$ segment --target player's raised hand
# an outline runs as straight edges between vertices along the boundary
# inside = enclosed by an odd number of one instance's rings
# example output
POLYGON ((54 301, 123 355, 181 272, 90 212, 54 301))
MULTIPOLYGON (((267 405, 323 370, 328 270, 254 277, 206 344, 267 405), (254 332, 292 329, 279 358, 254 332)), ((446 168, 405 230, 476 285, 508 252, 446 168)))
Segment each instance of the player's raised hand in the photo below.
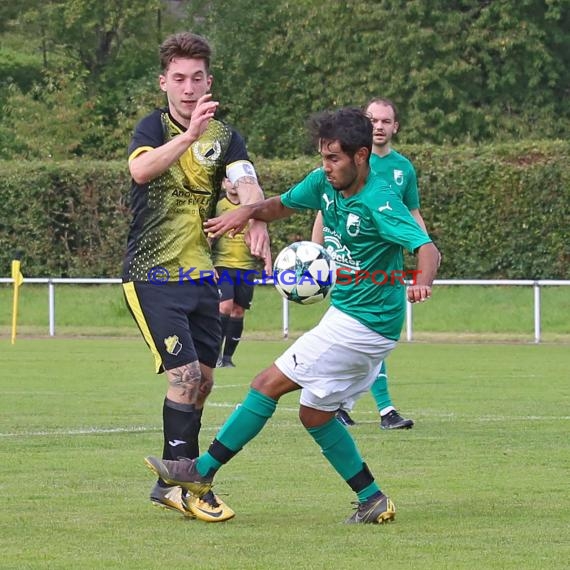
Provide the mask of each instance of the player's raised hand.
POLYGON ((198 99, 195 109, 192 113, 190 123, 187 130, 188 134, 192 140, 196 140, 203 134, 207 127, 210 120, 213 118, 219 104, 219 102, 212 100, 212 93, 207 93, 198 99))

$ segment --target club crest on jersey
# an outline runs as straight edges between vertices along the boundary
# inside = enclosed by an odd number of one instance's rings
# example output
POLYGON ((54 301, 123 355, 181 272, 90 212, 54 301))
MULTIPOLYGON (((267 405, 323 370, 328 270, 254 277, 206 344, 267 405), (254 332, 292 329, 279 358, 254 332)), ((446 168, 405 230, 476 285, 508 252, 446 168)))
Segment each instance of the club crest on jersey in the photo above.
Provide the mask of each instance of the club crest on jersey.
POLYGON ((191 147, 193 154, 197 161, 203 164, 213 164, 219 157, 221 153, 221 146, 219 141, 209 142, 197 140, 191 147))
POLYGON ((349 236, 354 237, 359 234, 360 226, 360 218, 357 214, 349 213, 346 222, 346 230, 349 236))
POLYGON ((179 341, 178 336, 172 334, 172 336, 165 338, 164 341, 165 346, 168 353, 176 356, 179 354, 182 348, 182 344, 179 341))
POLYGON ((403 184, 404 180, 404 174, 402 170, 400 170, 394 169, 393 174, 394 180, 397 185, 400 186, 403 184))

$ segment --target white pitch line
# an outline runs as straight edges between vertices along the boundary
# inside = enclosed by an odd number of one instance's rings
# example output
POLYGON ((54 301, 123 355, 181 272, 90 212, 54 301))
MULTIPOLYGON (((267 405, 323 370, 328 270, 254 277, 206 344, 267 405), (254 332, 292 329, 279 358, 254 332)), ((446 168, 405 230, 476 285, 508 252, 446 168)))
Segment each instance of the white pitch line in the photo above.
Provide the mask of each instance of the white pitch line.
POLYGON ((90 428, 66 430, 40 431, 32 432, 6 433, 0 433, 0 437, 17 437, 40 436, 64 436, 87 435, 112 434, 117 433, 135 433, 156 432, 161 431, 161 427, 130 426, 132 427, 112 428, 90 428))
POLYGON ((482 417, 476 418, 476 421, 484 422, 507 421, 550 421, 554 420, 557 421, 561 421, 570 420, 570 416, 490 416, 486 417, 482 417))
MULTIPOLYGON (((33 437, 84 436, 129 433, 157 433, 162 431, 162 426, 128 426, 115 428, 84 428, 65 430, 19 432, 15 433, 0 433, 0 438, 33 437)), ((570 416, 490 416, 474 417, 460 416, 453 414, 447 414, 443 421, 480 422, 497 422, 518 421, 522 422, 535 421, 570 421, 570 416)), ((208 406, 220 408, 235 408, 236 404, 224 403, 209 403, 208 406)), ((414 417, 421 418, 441 418, 442 414, 435 414, 423 413, 414 417)), ((216 432, 222 426, 203 426, 201 431, 216 432)), ((277 411, 296 413, 298 408, 279 407, 277 411)), ((362 425, 376 423, 378 421, 360 420, 356 423, 362 425)), ((360 414, 371 415, 377 412, 361 412, 360 414)), ((301 424, 291 423, 283 427, 289 427, 301 424)))

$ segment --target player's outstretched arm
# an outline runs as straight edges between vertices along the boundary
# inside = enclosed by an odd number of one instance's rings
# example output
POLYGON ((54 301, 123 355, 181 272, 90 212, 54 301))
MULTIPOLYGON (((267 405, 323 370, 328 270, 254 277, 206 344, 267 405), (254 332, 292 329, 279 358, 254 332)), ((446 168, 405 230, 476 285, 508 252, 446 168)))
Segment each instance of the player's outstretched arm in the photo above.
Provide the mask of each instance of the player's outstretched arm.
POLYGON ((231 236, 243 230, 247 224, 250 218, 264 222, 268 222, 290 216, 296 211, 283 205, 279 196, 276 196, 253 204, 244 205, 234 210, 217 217, 209 219, 204 223, 204 227, 210 238, 216 238, 228 232, 231 236))
POLYGON ((408 286, 407 293, 408 300, 412 303, 426 301, 431 295, 431 287, 436 275, 440 257, 439 251, 433 243, 426 243, 417 250, 417 265, 414 279, 414 283, 408 286))

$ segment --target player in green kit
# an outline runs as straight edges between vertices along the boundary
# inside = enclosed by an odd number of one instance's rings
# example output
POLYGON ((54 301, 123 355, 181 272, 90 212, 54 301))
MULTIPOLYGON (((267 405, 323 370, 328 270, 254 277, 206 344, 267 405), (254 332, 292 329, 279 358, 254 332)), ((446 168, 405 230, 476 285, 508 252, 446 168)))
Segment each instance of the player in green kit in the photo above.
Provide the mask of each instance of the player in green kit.
MULTIPOLYGON (((391 148, 391 142, 393 137, 398 131, 400 127, 397 108, 391 100, 379 97, 375 97, 368 102, 365 109, 373 124, 373 138, 372 153, 370 157, 370 168, 381 176, 400 197, 407 208, 423 230, 427 232, 425 224, 419 209, 420 203, 416 173, 412 164, 408 159, 391 148)), ((393 404, 388 388, 388 382, 385 362, 383 362, 380 372, 371 389, 381 419, 380 424, 381 429, 410 429, 414 424, 412 419, 402 417, 393 404)), ((313 229, 312 240, 322 244, 322 217, 318 214, 313 229)), ((336 418, 345 425, 350 426, 356 423, 346 411, 340 410, 336 418)))
POLYGON ((218 433, 207 451, 194 460, 172 461, 147 456, 145 464, 163 479, 199 495, 210 490, 215 473, 257 435, 275 411, 280 396, 300 389, 300 420, 331 465, 356 494, 358 507, 347 523, 380 523, 392 520, 396 514, 394 504, 380 489, 348 430, 334 418, 338 409, 350 410, 357 398, 367 391, 378 375, 381 363, 396 345, 405 315, 406 287, 397 276, 403 271, 403 248, 417 254, 417 281, 406 290, 409 302, 425 302, 431 295, 431 286, 437 270, 438 251, 401 201, 378 176, 370 171, 369 160, 372 143, 372 123, 361 109, 349 108, 319 114, 311 121, 311 131, 321 153, 322 165, 283 195, 242 207, 221 217, 207 221, 204 226, 214 236, 241 231, 250 217, 267 222, 289 216, 299 209, 317 209, 323 213, 325 245, 343 274, 332 292, 331 305, 319 324, 296 341, 269 367, 256 376, 244 401, 237 407, 218 433), (389 276, 383 283, 381 274, 389 276))

